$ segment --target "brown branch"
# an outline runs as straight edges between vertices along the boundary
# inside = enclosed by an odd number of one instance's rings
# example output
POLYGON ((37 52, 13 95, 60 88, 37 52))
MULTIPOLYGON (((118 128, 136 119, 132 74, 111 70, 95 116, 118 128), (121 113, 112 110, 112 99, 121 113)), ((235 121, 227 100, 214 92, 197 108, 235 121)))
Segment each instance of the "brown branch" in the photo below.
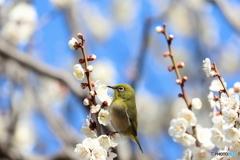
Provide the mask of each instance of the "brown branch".
POLYGON ((14 60, 21 64, 22 64, 30 69, 34 70, 36 72, 49 77, 62 81, 65 84, 79 97, 83 97, 83 93, 75 86, 79 86, 79 85, 76 80, 75 80, 71 74, 64 70, 55 68, 44 63, 33 57, 28 54, 25 53, 18 50, 13 46, 5 41, 4 39, 0 37, 0 55, 1 55, 14 60))

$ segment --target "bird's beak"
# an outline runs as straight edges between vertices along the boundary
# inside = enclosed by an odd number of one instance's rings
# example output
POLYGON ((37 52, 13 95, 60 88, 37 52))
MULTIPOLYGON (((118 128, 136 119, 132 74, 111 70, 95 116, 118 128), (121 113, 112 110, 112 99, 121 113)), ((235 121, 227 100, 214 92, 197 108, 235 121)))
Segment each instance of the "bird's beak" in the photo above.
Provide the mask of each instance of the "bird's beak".
POLYGON ((115 87, 111 86, 107 86, 108 88, 117 89, 115 87))

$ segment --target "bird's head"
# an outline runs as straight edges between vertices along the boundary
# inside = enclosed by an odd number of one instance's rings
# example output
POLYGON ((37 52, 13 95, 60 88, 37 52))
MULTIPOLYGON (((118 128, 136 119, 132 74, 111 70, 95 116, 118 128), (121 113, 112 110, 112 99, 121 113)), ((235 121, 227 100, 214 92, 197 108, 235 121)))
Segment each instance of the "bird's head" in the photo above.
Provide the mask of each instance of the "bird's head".
POLYGON ((135 94, 134 90, 130 85, 126 84, 122 83, 124 84, 120 84, 113 86, 106 86, 113 89, 114 91, 114 98, 116 99, 120 98, 125 100, 133 98, 135 98, 135 94))

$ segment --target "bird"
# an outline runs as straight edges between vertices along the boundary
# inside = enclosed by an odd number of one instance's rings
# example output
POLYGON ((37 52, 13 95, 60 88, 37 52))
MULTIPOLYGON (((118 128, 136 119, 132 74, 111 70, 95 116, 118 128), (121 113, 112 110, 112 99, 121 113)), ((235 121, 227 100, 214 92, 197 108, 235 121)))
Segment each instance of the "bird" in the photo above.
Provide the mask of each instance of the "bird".
POLYGON ((137 111, 135 99, 135 93, 133 88, 128 84, 123 83, 113 86, 106 86, 114 90, 114 96, 112 101, 109 107, 109 111, 111 116, 111 123, 116 132, 124 136, 129 136, 133 141, 137 143, 142 153, 143 153, 143 151, 137 136, 138 121, 137 120, 137 111))

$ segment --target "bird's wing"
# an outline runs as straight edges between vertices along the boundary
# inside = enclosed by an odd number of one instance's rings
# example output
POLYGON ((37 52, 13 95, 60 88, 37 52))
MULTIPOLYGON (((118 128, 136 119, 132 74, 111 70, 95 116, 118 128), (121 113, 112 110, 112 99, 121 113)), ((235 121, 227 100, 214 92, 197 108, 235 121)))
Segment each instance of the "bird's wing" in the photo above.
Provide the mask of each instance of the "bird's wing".
POLYGON ((133 129, 134 134, 133 132, 134 136, 137 136, 137 124, 138 126, 137 121, 137 115, 136 106, 134 105, 135 106, 130 106, 127 110, 126 108, 126 113, 130 122, 131 125, 133 129))

